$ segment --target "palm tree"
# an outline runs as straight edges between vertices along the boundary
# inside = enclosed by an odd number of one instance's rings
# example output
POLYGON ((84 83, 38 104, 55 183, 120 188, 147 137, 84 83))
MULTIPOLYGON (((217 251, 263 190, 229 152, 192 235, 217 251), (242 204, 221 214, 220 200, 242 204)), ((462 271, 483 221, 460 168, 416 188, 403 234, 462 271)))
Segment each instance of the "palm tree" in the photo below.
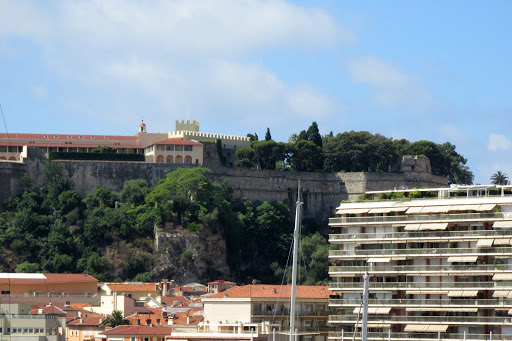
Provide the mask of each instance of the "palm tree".
POLYGON ((492 175, 490 179, 493 183, 500 185, 506 185, 508 182, 508 176, 504 172, 498 171, 492 175))
POLYGON ((111 315, 106 318, 102 323, 102 325, 111 327, 113 328, 119 325, 129 325, 131 324, 129 320, 125 319, 124 318, 121 311, 117 310, 114 310, 111 315))

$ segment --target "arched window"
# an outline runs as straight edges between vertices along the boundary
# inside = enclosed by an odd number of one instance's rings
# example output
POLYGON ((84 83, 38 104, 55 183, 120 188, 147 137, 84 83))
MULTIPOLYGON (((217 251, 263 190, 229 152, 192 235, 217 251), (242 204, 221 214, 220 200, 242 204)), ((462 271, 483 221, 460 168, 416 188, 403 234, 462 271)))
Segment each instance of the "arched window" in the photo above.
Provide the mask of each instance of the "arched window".
POLYGON ((183 164, 183 157, 181 155, 177 155, 179 156, 176 156, 175 161, 176 164, 183 164))
POLYGON ((162 155, 158 155, 156 161, 158 163, 163 163, 164 161, 164 156, 162 155))
POLYGON ((173 157, 172 155, 168 155, 166 158, 166 163, 173 163, 173 157))
POLYGON ((192 157, 190 155, 186 155, 188 156, 185 156, 184 160, 185 162, 183 163, 187 164, 191 164, 192 162, 192 157))

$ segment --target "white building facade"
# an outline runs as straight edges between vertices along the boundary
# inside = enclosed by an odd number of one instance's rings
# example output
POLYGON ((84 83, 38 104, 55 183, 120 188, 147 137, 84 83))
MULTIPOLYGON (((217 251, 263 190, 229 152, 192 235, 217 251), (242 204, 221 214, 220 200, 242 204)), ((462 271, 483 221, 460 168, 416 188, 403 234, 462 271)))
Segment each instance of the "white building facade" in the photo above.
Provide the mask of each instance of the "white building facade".
POLYGON ((338 314, 329 316, 329 322, 336 326, 336 331, 331 332, 329 338, 335 340, 361 338, 360 332, 361 322, 356 326, 358 315, 362 316, 361 304, 363 288, 362 277, 367 270, 370 275, 368 319, 369 339, 414 340, 497 340, 512 339, 512 194, 509 186, 455 186, 450 188, 367 193, 362 201, 341 204, 337 210, 338 217, 329 219, 333 231, 328 240, 337 246, 329 255, 332 266, 328 269, 332 280, 330 287, 337 297, 330 300, 330 307, 339 309, 338 314))

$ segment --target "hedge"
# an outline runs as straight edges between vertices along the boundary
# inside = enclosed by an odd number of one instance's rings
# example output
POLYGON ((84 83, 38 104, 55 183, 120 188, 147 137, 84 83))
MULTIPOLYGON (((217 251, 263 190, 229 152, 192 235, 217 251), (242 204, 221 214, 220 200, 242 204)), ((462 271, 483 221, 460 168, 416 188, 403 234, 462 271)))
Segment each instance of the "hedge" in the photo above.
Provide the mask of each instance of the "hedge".
POLYGON ((75 152, 49 152, 49 160, 90 160, 113 161, 139 161, 144 162, 146 157, 142 154, 128 154, 106 153, 97 153, 75 152))

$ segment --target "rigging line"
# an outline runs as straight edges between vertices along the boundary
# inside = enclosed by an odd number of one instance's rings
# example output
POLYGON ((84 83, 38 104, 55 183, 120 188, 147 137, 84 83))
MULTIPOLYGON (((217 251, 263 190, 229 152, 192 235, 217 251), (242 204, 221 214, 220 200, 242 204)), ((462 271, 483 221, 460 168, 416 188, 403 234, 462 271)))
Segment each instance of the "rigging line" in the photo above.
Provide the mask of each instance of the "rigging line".
MULTIPOLYGON (((286 274, 290 260, 293 248, 293 238, 290 246, 287 260, 283 274, 280 287, 280 293, 281 295, 283 285, 286 277, 286 274)), ((277 315, 277 309, 274 310, 272 317, 272 324, 274 324, 276 315, 277 315)), ((278 297, 277 304, 278 307, 280 301, 280 297, 278 297)), ((266 338, 270 340, 270 335, 266 338)))
POLYGON ((2 115, 4 125, 6 133, 7 133, 8 143, 9 141, 9 146, 12 147, 10 140, 10 137, 7 127, 4 114, 3 111, 2 105, 0 103, 0 111, 2 115))

